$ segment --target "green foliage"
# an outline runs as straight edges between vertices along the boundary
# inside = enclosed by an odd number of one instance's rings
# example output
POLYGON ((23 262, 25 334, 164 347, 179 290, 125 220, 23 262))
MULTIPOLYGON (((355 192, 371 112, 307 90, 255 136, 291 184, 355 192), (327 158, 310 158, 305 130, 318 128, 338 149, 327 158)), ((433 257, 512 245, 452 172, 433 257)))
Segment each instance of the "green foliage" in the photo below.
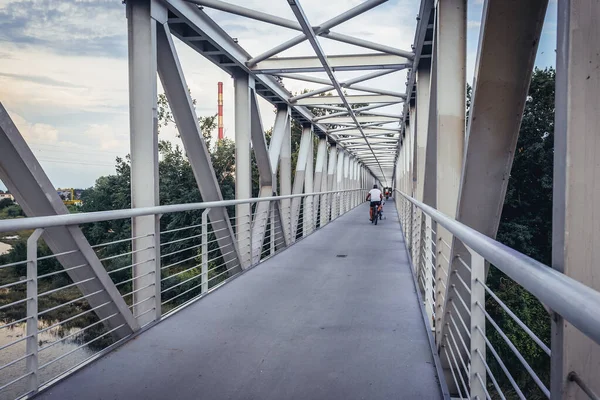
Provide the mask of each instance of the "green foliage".
POLYGON ((5 198, 0 200, 0 210, 2 210, 6 208, 15 204, 13 200, 9 198, 5 198))
MULTIPOLYGON (((552 189, 553 165, 555 73, 554 69, 535 70, 533 75, 525 108, 518 141, 497 236, 498 241, 547 265, 551 264, 552 236, 552 189)), ((493 266, 488 275, 488 285, 497 295, 529 328, 549 346, 550 342, 550 316, 536 298, 493 266)), ((493 299, 489 298, 485 308, 519 350, 547 386, 550 375, 550 359, 500 307, 493 299)), ((489 323, 487 329, 488 336, 528 399, 541 399, 545 397, 506 344, 489 323)), ((492 366, 495 376, 501 378, 502 386, 507 389, 511 387, 492 355, 488 355, 488 361, 492 366)))

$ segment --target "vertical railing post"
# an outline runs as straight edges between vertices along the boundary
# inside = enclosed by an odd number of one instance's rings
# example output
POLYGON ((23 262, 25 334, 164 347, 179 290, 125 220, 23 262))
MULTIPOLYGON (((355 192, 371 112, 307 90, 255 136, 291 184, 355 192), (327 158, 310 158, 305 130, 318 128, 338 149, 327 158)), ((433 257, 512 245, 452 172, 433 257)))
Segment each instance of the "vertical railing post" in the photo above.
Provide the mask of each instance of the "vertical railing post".
POLYGON ((425 214, 425 231, 422 250, 425 256, 425 263, 424 267, 425 271, 425 305, 427 316, 432 328, 434 327, 433 314, 434 305, 433 292, 434 289, 433 284, 433 271, 432 269, 435 262, 432 256, 432 220, 429 215, 425 214))
POLYGON ((38 365, 38 281, 37 272, 38 256, 37 252, 38 248, 38 241, 44 231, 43 229, 36 229, 32 235, 27 239, 27 298, 26 347, 26 354, 28 355, 26 363, 27 373, 29 374, 28 385, 28 393, 37 392, 39 386, 38 365))
POLYGON ((484 336, 486 319, 484 311, 485 307, 485 289, 483 285, 485 277, 485 259, 468 247, 471 257, 471 280, 470 284, 471 292, 471 300, 470 309, 471 313, 470 324, 470 329, 471 333, 470 344, 471 364, 469 374, 469 382, 471 398, 486 399, 485 388, 481 382, 485 385, 486 379, 486 370, 484 362, 477 353, 480 352, 485 360, 486 345, 484 336))
POLYGON ((202 213, 202 217, 201 248, 201 281, 202 283, 201 292, 205 294, 208 290, 208 235, 207 218, 210 208, 206 208, 202 213))

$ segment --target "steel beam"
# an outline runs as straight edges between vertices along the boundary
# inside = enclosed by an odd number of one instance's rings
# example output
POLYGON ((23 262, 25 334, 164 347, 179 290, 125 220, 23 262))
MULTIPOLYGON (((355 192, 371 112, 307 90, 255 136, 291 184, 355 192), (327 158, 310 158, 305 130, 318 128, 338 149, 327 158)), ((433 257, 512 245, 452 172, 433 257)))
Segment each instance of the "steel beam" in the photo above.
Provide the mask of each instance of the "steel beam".
MULTIPOLYGON (((327 191, 337 191, 337 177, 336 173, 337 161, 338 150, 336 145, 332 144, 330 147, 329 152, 327 176, 327 191)), ((333 220, 335 216, 334 212, 334 208, 336 196, 335 194, 331 194, 327 196, 327 209, 328 221, 333 220)))
MULTIPOLYGON (((326 138, 319 138, 316 159, 314 177, 314 192, 326 191, 327 169, 327 142, 326 138), (323 184, 325 181, 325 188, 323 188, 323 184)), ((316 227, 318 215, 322 217, 318 220, 322 222, 323 216, 323 208, 325 201, 324 195, 319 196, 315 196, 314 203, 314 208, 313 223, 316 227), (317 207, 321 211, 317 214, 317 207)))
MULTIPOLYGON (((100 320, 108 318, 105 323, 110 330, 118 328, 113 334, 118 340, 139 329, 139 325, 80 229, 78 226, 46 228, 42 237, 54 254, 64 254, 56 257, 73 282, 78 283, 77 287, 87 299, 88 303, 100 320)), ((5 108, 0 104, 0 178, 28 217, 70 214, 40 164, 12 121, 5 108)))
MULTIPOLYGON (((345 190, 344 181, 343 167, 344 163, 345 153, 342 148, 338 148, 337 161, 336 172, 335 176, 336 180, 336 191, 340 191, 345 190)), ((342 195, 338 193, 335 199, 335 216, 336 218, 341 215, 342 211, 342 195)))
MULTIPOLYGON (((370 53, 366 54, 334 55, 327 57, 332 71, 354 71, 380 69, 389 69, 398 70, 408 68, 412 65, 410 60, 402 56, 379 53, 370 53)), ((268 59, 260 62, 251 68, 251 70, 264 74, 300 73, 305 72, 322 72, 325 70, 318 57, 312 56, 304 56, 302 57, 284 57, 268 59)))
MULTIPOLYGON (((314 29, 314 34, 320 34, 330 39, 393 54, 398 54, 411 58, 413 53, 401 50, 338 33, 329 31, 331 28, 381 3, 383 1, 375 1, 368 1, 322 24, 321 26, 314 29)), ((253 19, 291 29, 301 31, 303 30, 297 22, 280 17, 217 0, 186 0, 192 3, 253 19)), ((268 52, 267 57, 273 55, 302 42, 305 36, 301 38, 295 38, 275 48, 275 52, 272 51, 268 52)), ((261 58, 267 58, 263 54, 261 58)))
MULTIPOLYGON (((309 141, 308 154, 306 164, 306 169, 304 185, 304 189, 305 193, 314 193, 314 136, 312 130, 312 126, 308 126, 309 141)), ((314 228, 313 224, 314 220, 314 196, 305 196, 303 199, 303 216, 302 221, 303 237, 305 237, 313 232, 314 228)), ((303 127, 303 136, 305 133, 303 127)))
MULTIPOLYGON (((255 91, 251 88, 251 133, 252 145, 259 172, 259 197, 268 197, 273 196, 276 191, 276 182, 274 178, 275 171, 272 167, 272 160, 278 158, 280 150, 276 149, 277 143, 273 143, 272 149, 267 149, 261 117, 255 91)), ((251 240, 252 254, 252 264, 256 264, 260 261, 262 253, 262 249, 269 218, 273 212, 279 215, 279 209, 277 206, 274 212, 271 203, 266 201, 257 203, 252 224, 251 240)), ((273 216, 272 223, 281 222, 281 215, 273 216)), ((278 129, 284 131, 285 121, 280 119, 278 129)))
MULTIPOLYGON (((130 148, 131 166, 131 208, 150 207, 159 205, 158 134, 157 116, 157 19, 161 13, 166 19, 166 10, 149 0, 135 0, 127 4, 129 68, 130 148)), ((160 319, 161 314, 159 282, 160 278, 160 263, 157 261, 155 243, 159 243, 160 227, 158 218, 154 215, 132 218, 131 237, 141 237, 141 240, 132 240, 132 266, 133 301, 135 305, 133 312, 141 326, 151 321, 160 319), (155 301, 146 301, 151 296, 155 301)))
MULTIPOLYGON (((158 59, 158 72, 175 120, 184 147, 203 201, 217 201, 224 200, 213 167, 209 151, 204 141, 192 101, 170 32, 167 24, 159 25, 157 39, 158 51, 161 55, 158 59)), ((235 274, 241 270, 237 246, 226 207, 215 207, 210 210, 208 214, 218 244, 225 254, 224 261, 230 274, 235 274)))
MULTIPOLYGON (((556 113, 555 117, 552 264, 553 268, 597 291, 600 290, 600 272, 598 265, 600 250, 596 244, 600 231, 600 198, 598 189, 600 177, 598 127, 600 123, 600 104, 597 100, 600 95, 600 26, 600 2, 593 0, 560 0, 558 4, 558 27, 556 83, 556 113)), ((558 399, 588 399, 580 387, 566 378, 572 370, 596 394, 600 393, 600 381, 597 376, 600 365, 600 347, 557 313, 552 314, 552 340, 551 397, 558 399)))
MULTIPOLYGON (((304 187, 307 165, 309 158, 309 152, 312 145, 312 133, 310 125, 304 125, 302 129, 302 133, 295 174, 292 194, 296 195, 302 193, 304 187)), ((301 201, 301 198, 293 198, 291 205, 291 241, 292 243, 296 241, 299 214, 301 201)))
MULTIPOLYGON (((315 32, 316 35, 320 35, 326 33, 332 28, 345 22, 387 1, 388 0, 368 0, 339 15, 319 25, 315 32)), ((261 61, 267 59, 288 49, 306 40, 306 35, 301 34, 249 60, 248 65, 252 66, 261 61)), ((402 53, 392 52, 391 54, 403 55, 409 57, 409 55, 405 52, 399 51, 402 53)), ((383 51, 380 44, 376 50, 383 51)), ((371 46, 363 46, 369 48, 374 48, 371 46)))
POLYGON ((422 62, 419 66, 417 73, 417 109, 416 132, 416 155, 415 159, 416 165, 416 189, 415 198, 423 203, 424 189, 425 167, 429 119, 431 68, 430 62, 422 62))
MULTIPOLYGON (((236 167, 235 171, 236 175, 235 187, 236 191, 236 199, 247 199, 252 197, 250 144, 251 140, 251 88, 254 84, 253 78, 244 72, 240 72, 234 78, 235 112, 235 117, 236 167)), ((236 206, 236 228, 239 254, 241 266, 244 269, 249 268, 252 262, 251 229, 251 208, 250 204, 240 204, 236 206)))
MULTIPOLYGON (((364 137, 364 134, 357 118, 351 106, 347 101, 344 93, 334 74, 334 70, 332 67, 332 61, 326 57, 301 6, 298 0, 288 0, 288 3, 301 26, 303 31, 316 54, 316 58, 330 80, 342 102, 348 111, 350 116, 364 137)), ((341 56, 347 61, 353 56, 341 56)), ((376 154, 372 151, 375 158, 376 154)))
MULTIPOLYGON (((279 180, 280 178, 279 193, 284 196, 292 194, 292 182, 291 178, 292 174, 291 167, 291 122, 289 114, 289 109, 286 105, 285 108, 287 115, 286 122, 284 128, 283 140, 281 146, 280 157, 279 180)), ((285 199, 280 201, 282 219, 282 223, 285 227, 284 232, 287 239, 286 242, 289 246, 292 240, 291 223, 291 200, 285 199)), ((276 128, 280 128, 280 124, 276 124, 276 128)))
MULTIPOLYGON (((262 89, 260 94, 272 103, 281 104, 286 104, 291 96, 290 92, 285 89, 277 79, 269 75, 258 75, 251 71, 245 64, 252 57, 238 44, 214 21, 201 9, 185 0, 160 0, 165 4, 169 11, 175 18, 170 19, 169 25, 173 34, 197 52, 204 56, 224 71, 231 75, 244 71, 250 74, 262 89), (219 54, 215 56, 209 52, 216 48, 219 54), (205 38, 200 41, 186 39, 188 38, 199 38, 205 38)), ((302 106, 292 105, 294 117, 301 123, 310 122, 314 116, 310 110, 302 106)), ((325 130, 321 125, 315 123, 314 128, 317 134, 323 134, 325 130)))
MULTIPOLYGON (((345 97, 349 104, 363 104, 386 103, 392 104, 404 101, 404 98, 400 96, 380 95, 349 95, 345 97)), ((342 99, 338 96, 318 96, 316 97, 311 97, 297 100, 295 104, 302 106, 317 106, 334 104, 332 105, 342 104, 342 99)))
MULTIPOLYGON (((459 188, 456 220, 490 237, 495 238, 501 215, 524 108, 533 69, 548 0, 536 0, 525 3, 515 0, 487 0, 484 5, 473 89, 473 98, 469 118, 466 148, 459 188)), ((449 288, 453 286, 463 299, 468 299, 470 294, 459 280, 468 282, 472 276, 461 264, 460 260, 470 260, 471 254, 461 241, 454 240, 449 258, 452 262, 449 272, 449 288)), ((453 291, 448 290, 445 296, 446 302, 457 301, 453 291)), ((459 309, 465 322, 469 320, 469 315, 459 309)), ((474 323, 485 327, 485 317, 474 323)), ((442 318, 442 325, 449 331, 449 325, 442 318)), ((464 339, 467 343, 469 339, 464 333, 464 339)))
MULTIPOLYGON (((456 215, 463 158, 465 127, 466 49, 466 0, 439 0, 437 10, 438 26, 436 38, 437 65, 436 69, 437 79, 437 132, 441 133, 437 136, 437 175, 436 206, 439 211, 452 218, 456 215)), ((450 249, 442 243, 452 244, 453 235, 444 228, 438 226, 437 235, 438 256, 436 262, 436 278, 442 279, 448 289, 449 271, 450 249)), ((436 311, 436 332, 441 343, 444 314, 444 309, 440 306, 436 311)), ((445 293, 441 292, 436 299, 446 299, 445 293)), ((437 304, 445 304, 441 301, 437 304)))

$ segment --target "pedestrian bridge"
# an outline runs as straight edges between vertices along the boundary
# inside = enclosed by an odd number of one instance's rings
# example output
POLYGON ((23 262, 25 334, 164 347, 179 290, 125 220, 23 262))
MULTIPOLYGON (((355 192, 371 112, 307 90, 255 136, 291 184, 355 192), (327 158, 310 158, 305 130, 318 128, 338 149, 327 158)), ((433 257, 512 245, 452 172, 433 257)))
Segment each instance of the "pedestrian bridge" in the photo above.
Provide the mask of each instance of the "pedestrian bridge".
POLYGON ((248 270, 210 295, 193 302, 183 309, 40 395, 41 399, 84 399, 131 398, 156 399, 174 398, 241 399, 388 399, 392 398, 441 399, 442 392, 422 307, 395 208, 390 204, 387 218, 375 227, 368 222, 368 206, 361 205, 277 255, 248 270))
MULTIPOLYGON (((130 140, 129 176, 130 196, 120 200, 120 209, 71 214, 7 110, 0 103, 0 178, 28 217, 0 220, 0 233, 28 238, 0 259, 0 398, 83 399, 290 399, 599 399, 600 389, 600 247, 599 142, 600 54, 600 3, 596 0, 558 0, 555 97, 553 125, 537 126, 537 109, 528 109, 530 82, 549 0, 484 0, 470 104, 466 109, 467 0, 420 0, 411 49, 398 48, 396 36, 384 44, 343 33, 338 26, 377 7, 386 17, 402 11, 406 1, 365 0, 323 21, 311 21, 299 0, 260 3, 261 10, 247 8, 242 0, 127 0, 130 140), (552 231, 542 233, 553 245, 549 266, 496 241, 515 155, 529 150, 517 145, 525 109, 540 143, 552 156, 552 231), (178 53, 184 45, 232 78, 235 131, 235 166, 224 172, 212 164, 218 147, 207 145, 178 53), (192 176, 180 191, 197 193, 202 202, 162 205, 159 160, 158 117, 175 123, 192 176), (251 55, 226 31, 232 24, 218 21, 219 13, 287 29, 280 45, 251 55), (375 184, 393 191, 380 224, 374 227, 367 219, 366 193, 375 184), (329 41, 355 50, 341 54, 328 54, 321 43, 329 41), (273 128, 263 126, 262 99, 275 114, 273 128), (157 76, 170 108, 159 113, 157 76), (221 190, 224 179, 235 185, 235 196, 221 190), (308 87, 294 93, 288 89, 298 80, 308 87), (297 56, 302 42, 311 53, 297 56)), ((530 182, 538 181, 538 171, 531 171, 530 182)), ((378 31, 371 23, 363 31, 378 31)))

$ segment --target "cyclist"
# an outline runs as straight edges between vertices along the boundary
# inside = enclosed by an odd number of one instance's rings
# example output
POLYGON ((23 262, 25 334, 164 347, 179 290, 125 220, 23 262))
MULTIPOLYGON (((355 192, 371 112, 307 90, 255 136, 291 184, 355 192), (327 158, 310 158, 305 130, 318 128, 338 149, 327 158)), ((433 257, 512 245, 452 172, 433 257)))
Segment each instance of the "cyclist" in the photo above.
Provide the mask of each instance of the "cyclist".
POLYGON ((377 206, 379 211, 381 210, 381 204, 383 199, 383 195, 382 193, 378 188, 376 184, 375 184, 371 190, 369 192, 366 199, 368 202, 370 199, 370 203, 369 212, 370 216, 369 220, 373 222, 373 213, 372 211, 374 206, 377 206))

